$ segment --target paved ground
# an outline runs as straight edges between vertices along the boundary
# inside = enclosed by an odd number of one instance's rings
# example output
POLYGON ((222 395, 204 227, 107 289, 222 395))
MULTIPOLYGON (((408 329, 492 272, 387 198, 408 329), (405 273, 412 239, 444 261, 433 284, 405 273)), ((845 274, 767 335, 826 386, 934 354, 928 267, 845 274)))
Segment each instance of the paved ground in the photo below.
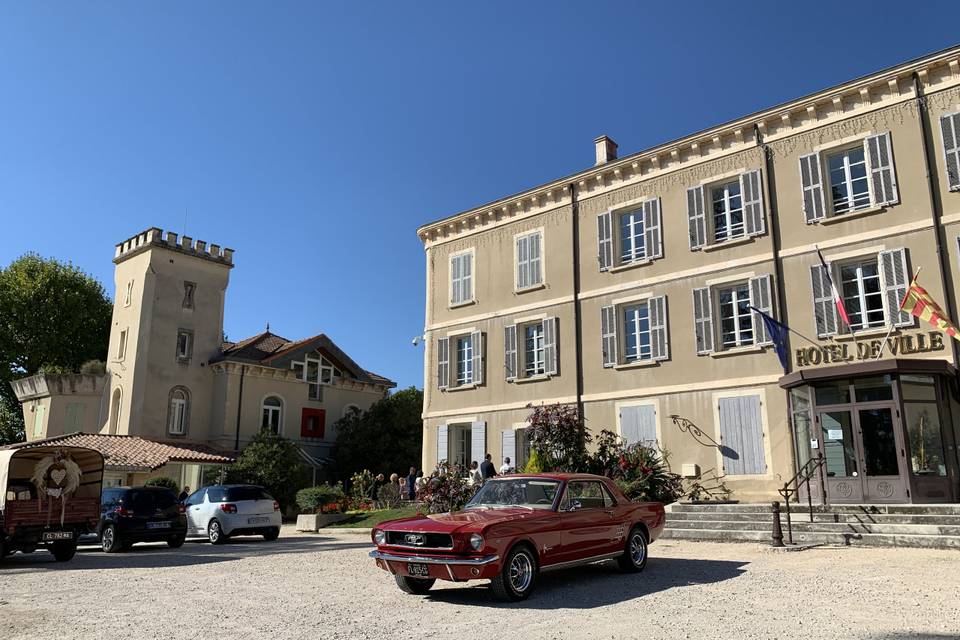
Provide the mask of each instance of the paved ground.
POLYGON ((286 530, 276 543, 240 539, 222 547, 192 541, 176 552, 157 545, 139 545, 127 554, 107 555, 93 549, 80 552, 71 564, 55 564, 46 553, 12 556, 0 563, 0 638, 325 638, 688 638, 716 640, 730 638, 830 638, 834 639, 960 638, 960 552, 847 548, 776 554, 756 545, 662 541, 652 545, 649 568, 640 575, 622 575, 610 563, 546 574, 529 601, 513 605, 496 602, 485 584, 441 584, 427 597, 406 596, 367 557, 368 537, 349 533, 298 535, 286 530))

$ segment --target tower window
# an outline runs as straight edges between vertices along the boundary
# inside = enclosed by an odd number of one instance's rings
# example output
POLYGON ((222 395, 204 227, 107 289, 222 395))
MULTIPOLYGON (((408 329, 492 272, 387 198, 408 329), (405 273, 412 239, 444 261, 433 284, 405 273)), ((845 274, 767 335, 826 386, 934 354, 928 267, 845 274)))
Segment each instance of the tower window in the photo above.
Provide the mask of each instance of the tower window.
POLYGON ((194 309, 194 297, 196 286, 196 284, 192 282, 184 282, 184 295, 182 305, 183 309, 194 309))
POLYGON ((126 289, 124 301, 124 306, 130 306, 132 299, 132 293, 134 282, 133 280, 129 280, 126 286, 126 289))
POLYGON ((193 332, 188 330, 180 329, 177 334, 176 357, 179 361, 188 361, 192 355, 193 332))

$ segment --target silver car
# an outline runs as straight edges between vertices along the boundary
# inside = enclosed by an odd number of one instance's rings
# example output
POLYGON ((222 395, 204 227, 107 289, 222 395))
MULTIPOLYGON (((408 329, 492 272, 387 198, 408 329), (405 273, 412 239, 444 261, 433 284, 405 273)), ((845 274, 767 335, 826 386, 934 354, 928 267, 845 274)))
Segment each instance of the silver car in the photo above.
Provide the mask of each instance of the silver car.
POLYGON ((223 544, 230 536, 241 535, 261 535, 268 541, 276 540, 279 536, 282 519, 279 503, 262 487, 251 485, 213 485, 199 490, 187 497, 184 502, 187 516, 187 535, 192 536, 206 536, 212 544, 223 544))

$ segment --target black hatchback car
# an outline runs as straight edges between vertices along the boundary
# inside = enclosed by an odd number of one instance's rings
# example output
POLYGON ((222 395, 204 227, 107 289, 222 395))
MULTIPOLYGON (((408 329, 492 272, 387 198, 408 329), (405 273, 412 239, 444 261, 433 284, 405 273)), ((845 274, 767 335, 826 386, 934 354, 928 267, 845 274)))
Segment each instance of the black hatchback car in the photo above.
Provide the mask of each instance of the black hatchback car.
POLYGON ((185 511, 172 490, 161 487, 133 487, 129 488, 109 488, 102 491, 100 519, 97 532, 103 551, 111 553, 130 548, 134 543, 164 541, 173 549, 182 546, 186 537, 187 525, 185 511))

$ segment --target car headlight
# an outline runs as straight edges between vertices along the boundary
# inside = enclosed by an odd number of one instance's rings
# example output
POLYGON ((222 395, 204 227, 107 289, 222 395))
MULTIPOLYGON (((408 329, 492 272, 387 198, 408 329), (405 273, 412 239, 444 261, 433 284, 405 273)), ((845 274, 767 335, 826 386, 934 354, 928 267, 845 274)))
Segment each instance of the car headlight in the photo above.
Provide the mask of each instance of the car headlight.
POLYGON ((469 541, 470 545, 473 549, 478 551, 483 548, 484 544, 484 539, 482 535, 474 533, 470 536, 469 541))
POLYGON ((381 545, 385 544, 386 540, 386 535, 384 531, 380 529, 374 529, 373 536, 374 540, 377 545, 381 545))

